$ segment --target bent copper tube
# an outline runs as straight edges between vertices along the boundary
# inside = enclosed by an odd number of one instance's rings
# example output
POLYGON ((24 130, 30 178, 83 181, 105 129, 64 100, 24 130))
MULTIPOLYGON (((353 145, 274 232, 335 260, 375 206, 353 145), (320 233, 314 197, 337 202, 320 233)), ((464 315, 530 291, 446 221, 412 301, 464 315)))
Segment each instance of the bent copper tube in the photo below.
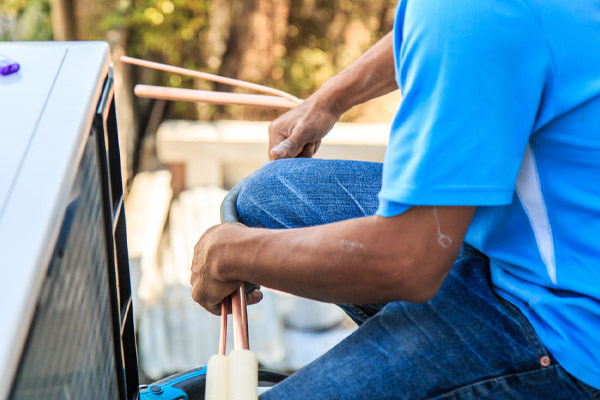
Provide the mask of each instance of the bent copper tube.
POLYGON ((254 94, 244 94, 181 88, 175 88, 149 85, 137 84, 134 89, 135 95, 139 97, 166 100, 195 102, 227 105, 231 104, 273 108, 287 109, 297 108, 298 104, 286 98, 277 96, 254 94))
POLYGON ((169 65, 135 58, 126 56, 121 56, 120 59, 123 62, 147 68, 203 79, 221 83, 228 85, 240 87, 269 94, 290 100, 297 105, 304 101, 286 92, 266 86, 240 80, 207 73, 188 69, 169 65))

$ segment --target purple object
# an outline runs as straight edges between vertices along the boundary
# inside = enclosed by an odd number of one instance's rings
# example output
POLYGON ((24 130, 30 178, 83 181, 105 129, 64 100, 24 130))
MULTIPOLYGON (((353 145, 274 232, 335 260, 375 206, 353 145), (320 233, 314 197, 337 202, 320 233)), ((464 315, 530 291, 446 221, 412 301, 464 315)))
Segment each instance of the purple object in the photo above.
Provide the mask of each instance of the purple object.
POLYGON ((15 73, 20 70, 20 64, 15 61, 8 58, 2 58, 4 59, 0 59, 0 75, 1 75, 5 76, 10 74, 15 73))

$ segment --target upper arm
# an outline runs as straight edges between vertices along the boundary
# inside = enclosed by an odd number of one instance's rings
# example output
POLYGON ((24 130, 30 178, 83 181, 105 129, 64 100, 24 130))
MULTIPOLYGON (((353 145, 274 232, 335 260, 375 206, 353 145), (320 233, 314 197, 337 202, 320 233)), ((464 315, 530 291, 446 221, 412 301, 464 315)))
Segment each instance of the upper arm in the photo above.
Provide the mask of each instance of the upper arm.
POLYGON ((463 241, 472 219, 476 208, 471 206, 417 206, 400 215, 393 217, 377 217, 379 246, 387 256, 390 281, 402 286, 402 292, 403 300, 418 301, 426 301, 435 295, 452 267, 462 245, 463 241))
POLYGON ((397 80, 404 96, 393 125, 383 173, 382 199, 413 205, 503 205, 511 203, 519 169, 526 147, 535 125, 551 69, 551 57, 534 18, 520 1, 434 0, 402 0, 396 27, 396 44, 397 80))

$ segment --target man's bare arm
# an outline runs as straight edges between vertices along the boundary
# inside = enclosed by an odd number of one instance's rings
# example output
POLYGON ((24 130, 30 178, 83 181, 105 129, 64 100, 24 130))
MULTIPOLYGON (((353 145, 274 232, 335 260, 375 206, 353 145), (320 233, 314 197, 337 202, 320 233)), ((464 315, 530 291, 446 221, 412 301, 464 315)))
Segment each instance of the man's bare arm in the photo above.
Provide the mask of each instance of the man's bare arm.
POLYGON ((327 104, 336 115, 340 115, 356 105, 398 89, 395 77, 395 71, 393 51, 393 32, 390 32, 347 68, 329 80, 315 93, 321 102, 327 104))
MULTIPOLYGON (((211 312, 219 313, 218 305, 223 298, 238 287, 242 280, 317 300, 340 303, 376 303, 402 300, 420 302, 430 299, 438 290, 454 262, 474 213, 475 207, 415 207, 404 214, 389 218, 374 216, 301 229, 279 230, 248 228, 238 224, 224 224, 209 230, 196 246, 191 280, 193 298, 211 312)), ((252 297, 251 302, 259 301, 259 297, 252 297)))
POLYGON ((344 112, 356 105, 385 94, 397 89, 395 78, 393 51, 393 34, 390 32, 347 68, 343 71, 330 79, 301 105, 287 112, 273 122, 269 128, 269 159, 291 158, 300 156, 309 157, 315 153, 322 139, 337 121, 344 112))

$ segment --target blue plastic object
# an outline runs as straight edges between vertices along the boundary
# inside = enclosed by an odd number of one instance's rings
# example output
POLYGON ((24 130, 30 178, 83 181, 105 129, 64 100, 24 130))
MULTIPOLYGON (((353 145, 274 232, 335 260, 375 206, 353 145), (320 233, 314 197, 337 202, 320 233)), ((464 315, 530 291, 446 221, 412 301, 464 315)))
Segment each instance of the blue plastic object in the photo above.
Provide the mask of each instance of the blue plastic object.
POLYGON ((202 367, 202 368, 185 373, 176 375, 163 381, 159 381, 140 390, 140 400, 189 400, 187 393, 181 388, 183 383, 206 375, 206 367, 202 367))

